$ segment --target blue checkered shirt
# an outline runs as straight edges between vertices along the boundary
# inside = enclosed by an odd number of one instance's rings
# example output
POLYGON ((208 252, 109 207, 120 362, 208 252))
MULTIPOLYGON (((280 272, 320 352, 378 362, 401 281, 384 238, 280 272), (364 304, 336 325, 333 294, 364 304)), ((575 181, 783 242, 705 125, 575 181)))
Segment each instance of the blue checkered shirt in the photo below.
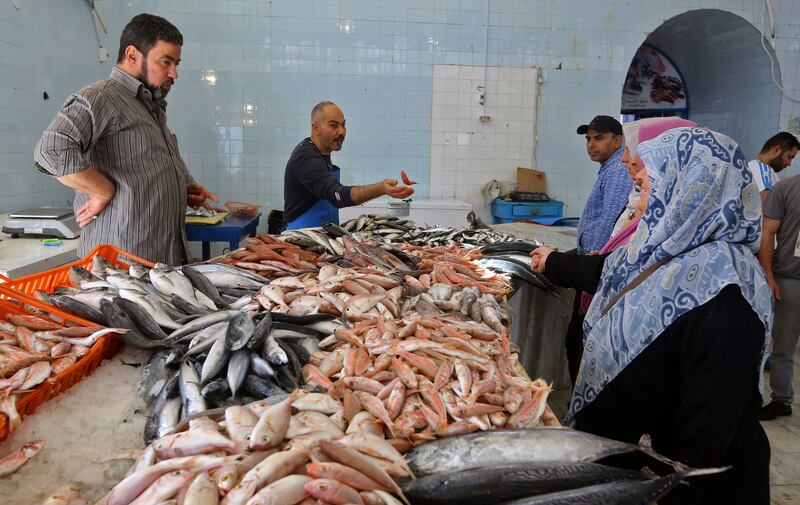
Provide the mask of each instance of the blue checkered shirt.
POLYGON ((601 165, 596 182, 589 196, 578 227, 578 253, 586 253, 600 250, 610 238, 614 225, 627 203, 633 184, 621 162, 624 147, 620 147, 606 162, 601 165))

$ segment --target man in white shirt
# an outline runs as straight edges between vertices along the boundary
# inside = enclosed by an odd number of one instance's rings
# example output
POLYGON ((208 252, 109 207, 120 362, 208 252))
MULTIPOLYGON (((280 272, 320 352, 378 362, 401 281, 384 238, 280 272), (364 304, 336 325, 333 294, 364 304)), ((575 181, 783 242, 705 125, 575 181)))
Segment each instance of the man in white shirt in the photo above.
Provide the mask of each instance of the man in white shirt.
POLYGON ((748 167, 759 190, 762 200, 766 197, 767 193, 779 180, 777 173, 790 166, 800 147, 800 143, 796 137, 788 132, 780 132, 766 141, 756 159, 749 162, 748 167))

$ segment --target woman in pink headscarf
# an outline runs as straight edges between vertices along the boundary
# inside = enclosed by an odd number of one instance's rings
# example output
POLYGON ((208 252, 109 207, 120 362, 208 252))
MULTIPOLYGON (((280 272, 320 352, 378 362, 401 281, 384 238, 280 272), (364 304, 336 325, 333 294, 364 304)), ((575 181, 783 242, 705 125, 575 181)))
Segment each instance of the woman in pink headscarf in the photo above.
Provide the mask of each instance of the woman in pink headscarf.
POLYGON ((638 224, 640 218, 646 207, 649 194, 652 188, 644 166, 637 150, 639 143, 649 140, 671 129, 682 127, 697 127, 696 123, 676 117, 668 118, 648 118, 624 124, 623 131, 625 142, 625 150, 621 160, 628 170, 628 175, 634 183, 634 187, 630 195, 628 204, 618 220, 615 226, 610 239, 601 250, 600 253, 608 253, 626 244, 638 224))
MULTIPOLYGON (((627 244, 637 227, 643 213, 646 208, 649 195, 652 188, 646 169, 639 156, 637 148, 640 143, 651 139, 671 129, 682 127, 697 127, 696 123, 676 117, 668 118, 648 118, 623 124, 623 130, 625 149, 621 161, 626 167, 629 176, 634 183, 627 205, 620 216, 612 232, 612 236, 599 252, 599 254, 607 254, 627 244)), ((592 295, 584 292, 581 296, 581 304, 578 314, 585 315, 592 299, 592 295)))

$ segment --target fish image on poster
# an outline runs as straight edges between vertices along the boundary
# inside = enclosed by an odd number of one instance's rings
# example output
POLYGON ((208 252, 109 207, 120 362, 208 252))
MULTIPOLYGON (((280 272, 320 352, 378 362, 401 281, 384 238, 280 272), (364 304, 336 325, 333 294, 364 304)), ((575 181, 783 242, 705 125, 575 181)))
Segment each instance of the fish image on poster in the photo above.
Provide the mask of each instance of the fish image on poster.
POLYGON ((628 111, 658 109, 686 109, 687 105, 685 85, 680 73, 665 54, 650 45, 643 44, 637 51, 628 70, 623 88, 622 99, 622 111, 628 111))

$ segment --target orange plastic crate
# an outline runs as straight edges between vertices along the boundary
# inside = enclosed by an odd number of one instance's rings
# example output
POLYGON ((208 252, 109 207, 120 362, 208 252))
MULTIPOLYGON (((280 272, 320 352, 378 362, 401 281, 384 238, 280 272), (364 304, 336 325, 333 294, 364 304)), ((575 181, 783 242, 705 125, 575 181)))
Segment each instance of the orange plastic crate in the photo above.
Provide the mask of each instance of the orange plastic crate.
MULTIPOLYGON (((0 284, 0 318, 5 318, 6 313, 41 315, 30 309, 35 308, 49 313, 64 321, 59 321, 62 325, 75 326, 99 326, 95 323, 82 319, 36 299, 33 294, 37 290, 42 290, 50 293, 59 286, 70 285, 68 272, 70 267, 77 266, 89 269, 94 255, 100 255, 115 267, 126 268, 136 263, 152 267, 153 263, 130 254, 110 245, 102 245, 95 248, 84 258, 47 271, 15 279, 4 279, 4 283, 0 284)), ((112 357, 121 346, 116 334, 110 334, 97 341, 87 354, 82 357, 72 366, 57 376, 48 379, 32 391, 21 395, 17 402, 17 409, 22 417, 33 414, 40 405, 71 387, 84 377, 92 374, 102 360, 112 357)), ((0 414, 0 441, 9 435, 9 427, 6 416, 0 414)))
MULTIPOLYGON (((21 417, 26 417, 34 413, 43 403, 67 390, 83 378, 93 373, 102 360, 112 357, 121 346, 116 334, 110 334, 100 338, 92 347, 87 354, 83 356, 73 365, 57 376, 52 376, 30 392, 22 394, 17 400, 17 409, 21 417)), ((0 299, 0 318, 4 319, 7 313, 42 316, 25 307, 35 307, 39 309, 54 312, 53 308, 35 300, 24 300, 20 302, 12 299, 0 299)), ((0 414, 0 441, 4 440, 10 432, 7 416, 0 414)), ((58 314, 64 320, 63 325, 78 326, 86 326, 80 319, 64 313, 58 314)), ((98 326, 93 323, 89 326, 98 326)))
MULTIPOLYGON (((0 284, 0 299, 9 297, 17 299, 23 298, 34 299, 34 291, 41 290, 51 293, 56 287, 70 285, 68 272, 71 267, 78 266, 90 270, 92 259, 95 255, 101 256, 114 266, 127 269, 131 265, 138 263, 151 267, 155 265, 151 262, 140 258, 110 245, 101 245, 96 247, 83 258, 53 269, 15 279, 5 279, 4 283, 0 284)), ((60 315, 66 314, 51 306, 46 310, 60 315)), ((82 324, 94 326, 96 324, 84 320, 78 319, 82 324)))

